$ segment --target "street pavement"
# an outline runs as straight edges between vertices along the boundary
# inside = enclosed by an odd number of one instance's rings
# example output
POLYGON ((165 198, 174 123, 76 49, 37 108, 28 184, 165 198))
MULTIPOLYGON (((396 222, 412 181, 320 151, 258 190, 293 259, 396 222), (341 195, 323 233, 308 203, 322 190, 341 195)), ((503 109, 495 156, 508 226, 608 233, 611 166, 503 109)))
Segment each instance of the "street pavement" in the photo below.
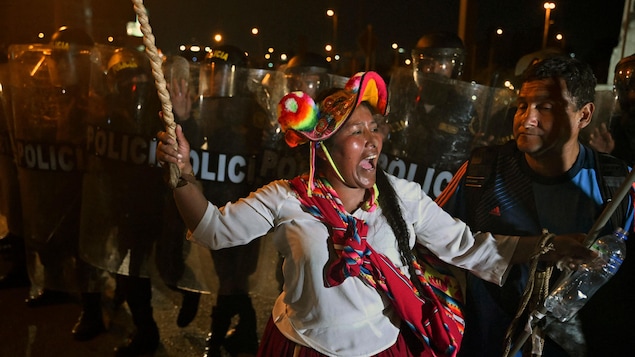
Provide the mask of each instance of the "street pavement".
MULTIPOLYGON (((61 357, 114 356, 113 348, 123 342, 134 329, 130 313, 125 303, 115 310, 112 301, 114 284, 104 294, 103 308, 107 331, 92 340, 84 342, 75 341, 70 333, 81 311, 79 300, 65 304, 31 308, 24 303, 29 293, 29 287, 4 289, 0 290, 0 357, 61 357)), ((154 357, 171 356, 187 357, 192 356, 202 356, 205 348, 205 339, 209 331, 211 320, 210 316, 212 306, 216 298, 214 294, 205 294, 201 296, 197 315, 191 324, 183 328, 177 326, 176 321, 181 301, 181 294, 166 287, 157 275, 152 276, 153 290, 152 304, 154 316, 159 328, 161 338, 160 345, 154 357)), ((258 315, 259 335, 261 335, 265 324, 270 315, 271 300, 252 296, 258 315)))

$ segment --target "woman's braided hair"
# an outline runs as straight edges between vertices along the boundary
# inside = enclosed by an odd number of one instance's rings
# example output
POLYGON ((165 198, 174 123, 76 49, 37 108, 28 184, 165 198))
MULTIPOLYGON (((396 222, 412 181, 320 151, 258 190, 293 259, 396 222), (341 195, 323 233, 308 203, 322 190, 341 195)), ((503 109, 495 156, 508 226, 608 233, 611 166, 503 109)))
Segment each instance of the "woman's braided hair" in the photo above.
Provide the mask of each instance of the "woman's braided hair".
POLYGON ((409 236, 408 227, 403 217, 400 204, 399 206, 398 197, 394 189, 383 170, 377 170, 376 178, 376 182, 379 192, 378 201, 381 208, 382 212, 396 237, 403 264, 409 266, 410 280, 418 291, 422 291, 422 285, 418 278, 413 264, 415 257, 409 245, 409 236))

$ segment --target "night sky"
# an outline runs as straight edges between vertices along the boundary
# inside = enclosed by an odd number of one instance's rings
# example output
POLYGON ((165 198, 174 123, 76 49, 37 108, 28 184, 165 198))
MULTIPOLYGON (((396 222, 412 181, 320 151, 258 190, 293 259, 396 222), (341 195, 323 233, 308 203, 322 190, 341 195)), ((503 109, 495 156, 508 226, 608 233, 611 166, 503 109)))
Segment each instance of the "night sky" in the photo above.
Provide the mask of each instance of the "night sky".
MULTIPOLYGON (((359 37, 369 24, 377 38, 376 60, 378 65, 391 62, 393 53, 390 45, 395 42, 404 47, 407 55, 423 33, 438 30, 457 31, 460 0, 273 0, 267 1, 245 0, 234 1, 202 0, 147 0, 143 3, 149 11, 150 21, 157 44, 166 53, 176 53, 180 44, 213 45, 212 34, 219 32, 224 35, 224 43, 236 45, 256 56, 261 49, 272 47, 286 53, 293 53, 304 49, 324 54, 324 45, 332 40, 333 20, 326 16, 326 8, 333 8, 338 14, 338 47, 342 53, 360 52, 359 37), (260 28, 259 38, 254 37, 249 31, 254 26, 260 28)), ((513 68, 520 56, 541 48, 545 11, 542 5, 544 0, 501 1, 497 0, 469 0, 467 45, 471 48, 468 58, 480 67, 487 66, 492 55, 498 66, 513 68), (497 38, 491 36, 499 26, 505 31, 503 37, 497 38)), ((61 24, 78 20, 81 4, 88 4, 92 12, 91 26, 96 40, 104 43, 105 33, 122 32, 126 22, 134 20, 133 2, 124 0, 99 1, 45 0, 22 1, 0 0, 0 43, 34 42, 37 31, 51 31, 61 24)), ((556 7, 551 14, 551 34, 563 32, 567 49, 593 65, 599 80, 606 76, 612 49, 618 45, 624 0, 554 0, 556 7)))

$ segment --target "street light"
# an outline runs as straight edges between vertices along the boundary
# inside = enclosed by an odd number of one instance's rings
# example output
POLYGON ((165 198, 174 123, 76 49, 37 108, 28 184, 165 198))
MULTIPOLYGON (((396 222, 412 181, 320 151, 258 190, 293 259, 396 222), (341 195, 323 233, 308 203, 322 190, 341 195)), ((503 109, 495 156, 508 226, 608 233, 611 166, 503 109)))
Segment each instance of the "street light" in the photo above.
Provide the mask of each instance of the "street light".
POLYGON ((396 42, 391 44, 391 47, 394 51, 394 66, 397 67, 399 66, 399 46, 396 42))
POLYGON ((337 15, 333 9, 329 9, 325 12, 327 16, 332 18, 333 24, 333 35, 332 33, 333 39, 333 48, 336 49, 337 47, 337 24, 338 20, 337 15))
POLYGON ((566 43, 564 35, 561 33, 557 33, 555 37, 558 42, 559 43, 561 48, 565 49, 566 47, 566 43))
POLYGON ((490 42, 489 59, 488 64, 489 68, 494 68, 494 61, 496 57, 497 59, 496 53, 499 48, 500 48, 501 44, 501 40, 504 33, 503 29, 499 27, 495 31, 491 36, 490 38, 490 42))
POLYGON ((256 39, 258 48, 257 49, 258 56, 262 55, 263 52, 262 37, 260 34, 260 31, 258 27, 254 27, 251 29, 251 33, 255 39, 256 39))
POLYGON ((555 3, 551 2, 546 2, 544 3, 545 13, 545 20, 543 36, 542 49, 546 48, 547 40, 548 33, 550 24, 550 16, 551 10, 555 8, 555 3))

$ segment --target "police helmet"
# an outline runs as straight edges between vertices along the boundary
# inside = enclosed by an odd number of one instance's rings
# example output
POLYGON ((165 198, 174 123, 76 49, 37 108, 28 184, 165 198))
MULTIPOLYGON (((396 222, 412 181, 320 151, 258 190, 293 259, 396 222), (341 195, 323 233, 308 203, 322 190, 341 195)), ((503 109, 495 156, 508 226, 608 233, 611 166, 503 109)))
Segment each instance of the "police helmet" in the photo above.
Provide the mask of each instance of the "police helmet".
POLYGON ((204 96, 217 97, 232 97, 245 94, 247 89, 247 68, 249 64, 247 56, 244 51, 237 47, 232 45, 222 45, 212 49, 206 56, 205 62, 201 66, 201 79, 199 84, 200 88, 199 90, 204 96))
POLYGON ((144 94, 139 92, 144 92, 148 90, 147 85, 151 80, 151 73, 149 67, 149 63, 143 53, 134 49, 121 47, 115 50, 108 62, 107 71, 107 80, 111 93, 115 94, 122 98, 129 100, 144 94))
POLYGON ((213 50, 206 55, 206 63, 216 63, 231 66, 244 67, 248 67, 248 59, 244 51, 237 47, 232 45, 222 45, 211 49, 213 50))
POLYGON ((94 41, 90 35, 83 29, 74 27, 62 26, 52 35, 50 43, 51 49, 51 61, 46 64, 51 66, 50 72, 52 81, 54 85, 64 86, 73 85, 82 82, 88 83, 90 67, 90 59, 91 51, 94 45, 94 41))
POLYGON ((413 65, 415 73, 428 73, 442 75, 448 78, 456 79, 460 79, 463 73, 463 68, 465 60, 465 48, 463 42, 455 33, 449 32, 436 32, 422 35, 412 52, 413 65))
POLYGON ((108 82, 111 87, 111 90, 116 91, 122 90, 126 87, 131 85, 135 82, 146 82, 150 80, 148 76, 148 66, 142 53, 136 50, 127 48, 119 48, 114 51, 108 62, 107 69, 107 74, 108 82))
MULTIPOLYGON (((107 67, 107 80, 110 91, 109 100, 109 108, 113 114, 114 124, 118 125, 129 124, 133 122, 137 125, 143 125, 153 119, 160 108, 158 104, 158 95, 155 87, 149 60, 144 53, 134 48, 122 47, 115 50, 109 60, 107 67), (119 121, 126 117, 129 121, 119 121)), ((131 130, 128 126, 125 130, 131 130)))
POLYGON ((90 47, 94 45, 94 40, 84 29, 80 28, 70 27, 66 26, 62 26, 52 35, 51 39, 51 43, 55 49, 66 50, 74 49, 77 46, 83 46, 90 47))
POLYGON ((635 54, 621 59, 615 67, 614 78, 614 87, 615 93, 622 109, 630 111, 635 109, 635 54))
POLYGON ((316 53, 310 52, 305 52, 296 55, 290 59, 284 70, 286 83, 286 89, 288 92, 300 90, 308 94, 314 98, 322 91, 331 87, 330 66, 324 57, 316 53))

